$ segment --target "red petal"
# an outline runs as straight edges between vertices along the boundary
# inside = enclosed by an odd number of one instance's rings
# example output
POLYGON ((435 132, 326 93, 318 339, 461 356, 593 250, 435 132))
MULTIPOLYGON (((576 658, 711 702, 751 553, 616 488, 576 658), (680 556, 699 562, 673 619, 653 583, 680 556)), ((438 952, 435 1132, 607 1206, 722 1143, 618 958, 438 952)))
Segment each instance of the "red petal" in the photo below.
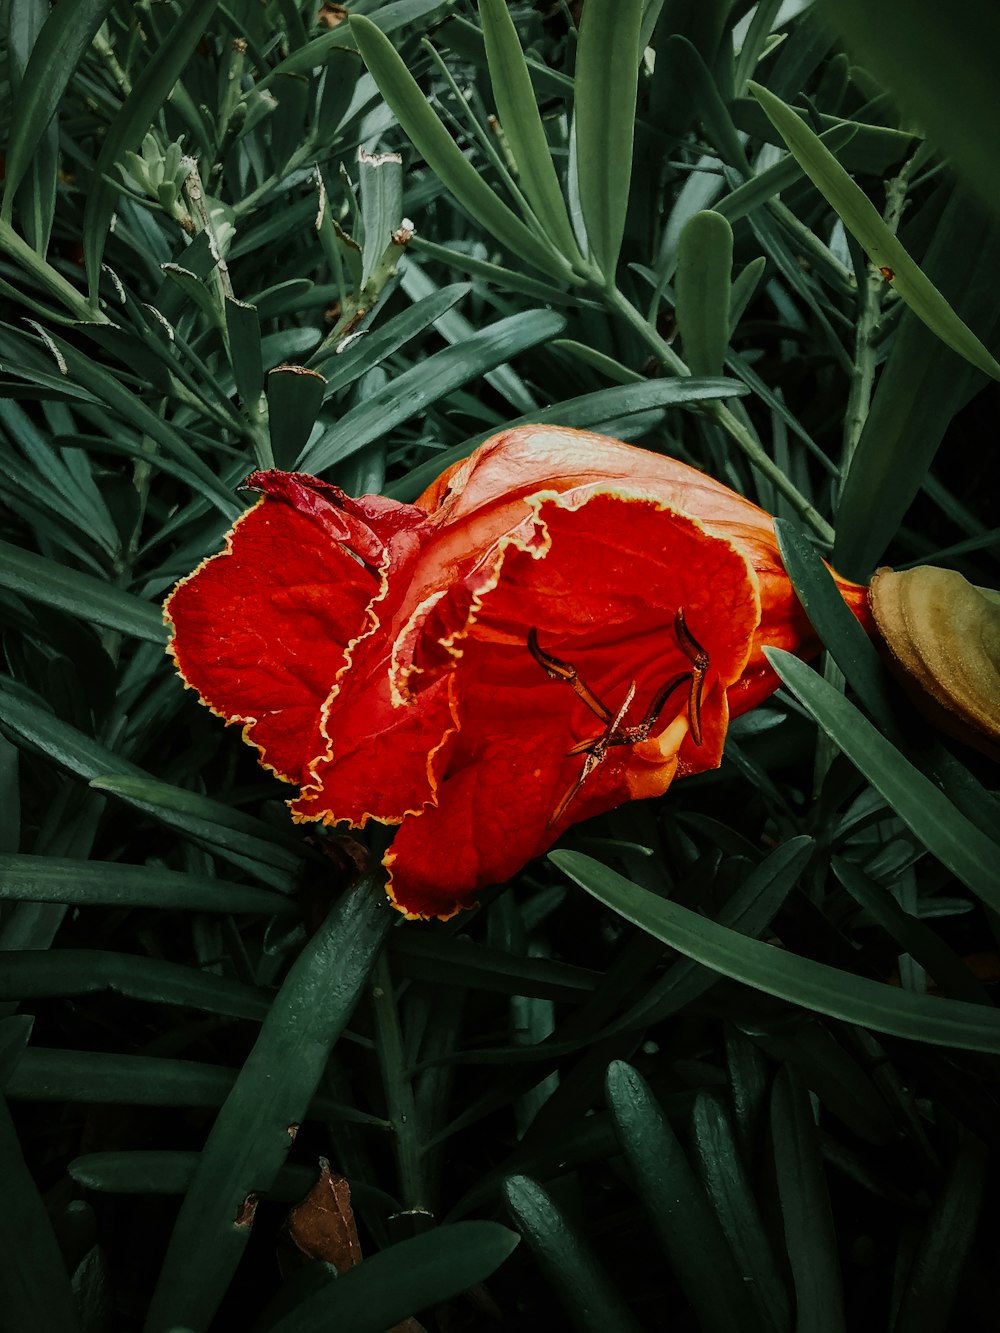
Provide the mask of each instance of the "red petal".
POLYGON ((690 771, 718 764, 727 720, 725 689, 743 669, 759 612, 753 575, 742 556, 726 542, 709 536, 697 522, 655 503, 605 489, 538 501, 538 514, 503 540, 461 588, 437 605, 417 659, 434 662, 448 640, 458 656, 454 675, 460 726, 434 806, 404 820, 386 862, 393 870, 391 889, 398 906, 413 916, 446 915, 468 902, 477 888, 506 879, 530 859, 546 850, 568 825, 633 797, 664 791, 676 772, 679 754, 690 771), (582 787, 557 823, 552 815, 582 769, 583 757, 566 755, 575 744, 601 734, 603 725, 566 683, 551 679, 527 650, 527 631, 535 626, 544 651, 573 665, 595 694, 615 711, 634 678, 638 691, 625 723, 638 723, 662 682, 690 666, 673 629, 676 608, 683 606, 690 631, 711 656, 703 712, 704 745, 697 748, 688 736, 684 691, 670 699, 651 739, 640 745, 614 747, 582 787), (456 622, 448 632, 448 606, 454 604, 456 622))
POLYGON ((385 571, 402 582, 422 539, 423 511, 374 496, 373 504, 352 500, 334 488, 295 473, 254 473, 248 482, 268 496, 240 518, 226 537, 226 550, 209 559, 175 588, 164 609, 174 629, 172 649, 180 674, 210 708, 230 722, 244 722, 244 737, 260 749, 262 762, 287 781, 308 784, 311 768, 329 749, 322 716, 356 641, 377 625, 375 606, 386 590, 385 571))

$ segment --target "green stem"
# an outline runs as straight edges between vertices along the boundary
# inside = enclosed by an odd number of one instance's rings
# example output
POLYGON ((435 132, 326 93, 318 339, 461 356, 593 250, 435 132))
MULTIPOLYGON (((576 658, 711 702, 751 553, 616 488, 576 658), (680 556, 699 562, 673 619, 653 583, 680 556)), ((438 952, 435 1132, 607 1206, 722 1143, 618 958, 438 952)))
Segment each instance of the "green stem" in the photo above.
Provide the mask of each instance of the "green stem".
MULTIPOLYGON (((703 404, 702 411, 727 433, 761 475, 765 477, 824 542, 832 542, 835 530, 769 456, 749 429, 721 402, 711 401, 703 404)), ((610 285, 600 292, 607 308, 624 320, 652 350, 662 364, 679 376, 691 376, 686 364, 654 328, 614 285, 610 285)))
MULTIPOLYGON (((879 328, 883 297, 886 291, 886 283, 880 269, 868 262, 867 279, 860 290, 860 305, 855 344, 854 363, 844 429, 841 474, 845 480, 869 412, 875 377, 876 359, 875 336, 879 328)), ((915 161, 911 156, 886 187, 886 202, 882 218, 894 236, 897 232, 908 193, 909 177, 915 161)))
POLYGON ((372 990, 376 1027, 376 1044, 389 1117, 395 1133, 396 1152, 400 1183, 400 1196, 406 1210, 429 1212, 426 1182, 424 1177, 423 1146, 420 1142, 415 1100, 409 1071, 406 1065, 401 1030, 391 974, 387 960, 383 953, 374 969, 372 990))
POLYGON ((0 220, 0 250, 9 256, 47 292, 61 302, 71 313, 75 319, 84 322, 108 323, 112 322, 100 310, 90 305, 86 298, 42 258, 22 239, 8 222, 0 220))

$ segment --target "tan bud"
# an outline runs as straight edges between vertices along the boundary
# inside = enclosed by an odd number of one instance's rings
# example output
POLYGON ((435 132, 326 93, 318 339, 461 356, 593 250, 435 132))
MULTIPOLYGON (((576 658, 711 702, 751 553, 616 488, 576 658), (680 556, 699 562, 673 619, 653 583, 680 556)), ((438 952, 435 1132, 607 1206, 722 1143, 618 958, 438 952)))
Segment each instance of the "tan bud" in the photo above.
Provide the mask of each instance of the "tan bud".
POLYGON ((880 633, 905 676, 945 712, 936 716, 946 729, 997 756, 1000 742, 1000 593, 973 585, 956 571, 924 566, 904 571, 878 570, 870 583, 869 600, 880 633))

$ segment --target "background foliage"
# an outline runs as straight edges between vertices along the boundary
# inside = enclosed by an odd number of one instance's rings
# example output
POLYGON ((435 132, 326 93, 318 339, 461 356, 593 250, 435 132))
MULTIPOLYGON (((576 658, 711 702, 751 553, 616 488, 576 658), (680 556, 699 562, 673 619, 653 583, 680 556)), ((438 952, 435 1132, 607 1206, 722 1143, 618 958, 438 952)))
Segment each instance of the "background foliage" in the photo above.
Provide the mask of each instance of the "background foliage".
POLYGON ((921 1333, 996 1322, 996 1235, 983 1219, 998 1146, 997 813, 991 764, 927 733, 831 590, 816 550, 861 581, 882 561, 943 563, 995 588, 997 223, 995 78, 1000 19, 978 2, 887 4, 879 32, 857 0, 810 4, 586 0, 586 4, 360 0, 350 7, 250 0, 7 0, 4 10, 6 185, 0 222, 0 511, 4 663, 0 692, 0 1084, 0 1326, 17 1331, 221 1328, 381 1330, 419 1310, 428 1329, 662 1328, 839 1330, 862 1326, 921 1333), (425 927, 385 919, 347 844, 291 828, 276 784, 173 676, 156 603, 217 544, 243 503, 235 487, 254 465, 307 468, 348 489, 412 498, 445 464, 520 419, 589 427, 693 462, 778 514, 787 566, 829 651, 820 669, 779 661, 787 689, 733 727, 723 768, 587 826, 472 915, 425 927), (343 1276, 288 1241, 284 1214, 314 1181, 321 1154, 350 1180, 366 1260, 343 1276))

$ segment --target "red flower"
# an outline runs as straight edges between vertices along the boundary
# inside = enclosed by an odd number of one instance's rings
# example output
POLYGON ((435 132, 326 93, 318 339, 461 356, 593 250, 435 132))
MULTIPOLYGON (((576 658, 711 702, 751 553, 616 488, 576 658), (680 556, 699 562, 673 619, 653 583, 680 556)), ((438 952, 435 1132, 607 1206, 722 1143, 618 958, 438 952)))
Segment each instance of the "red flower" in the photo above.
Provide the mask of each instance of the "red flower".
MULTIPOLYGON (((675 777, 719 765, 729 718, 766 699, 778 683, 762 655, 765 644, 807 654, 819 647, 781 564, 771 519, 748 500, 683 464, 595 435, 553 427, 523 427, 497 436, 443 476, 412 506, 369 495, 356 500, 312 477, 274 471, 252 474, 247 484, 263 496, 232 528, 225 547, 176 587, 166 606, 178 671, 213 711, 242 727, 266 766, 301 790, 290 804, 295 819, 400 825, 386 858, 394 903, 410 916, 448 916, 470 903, 477 888, 505 880, 550 846, 569 825, 634 798, 661 794, 675 777)), ((865 589, 837 580, 854 613, 866 619, 865 589)))

